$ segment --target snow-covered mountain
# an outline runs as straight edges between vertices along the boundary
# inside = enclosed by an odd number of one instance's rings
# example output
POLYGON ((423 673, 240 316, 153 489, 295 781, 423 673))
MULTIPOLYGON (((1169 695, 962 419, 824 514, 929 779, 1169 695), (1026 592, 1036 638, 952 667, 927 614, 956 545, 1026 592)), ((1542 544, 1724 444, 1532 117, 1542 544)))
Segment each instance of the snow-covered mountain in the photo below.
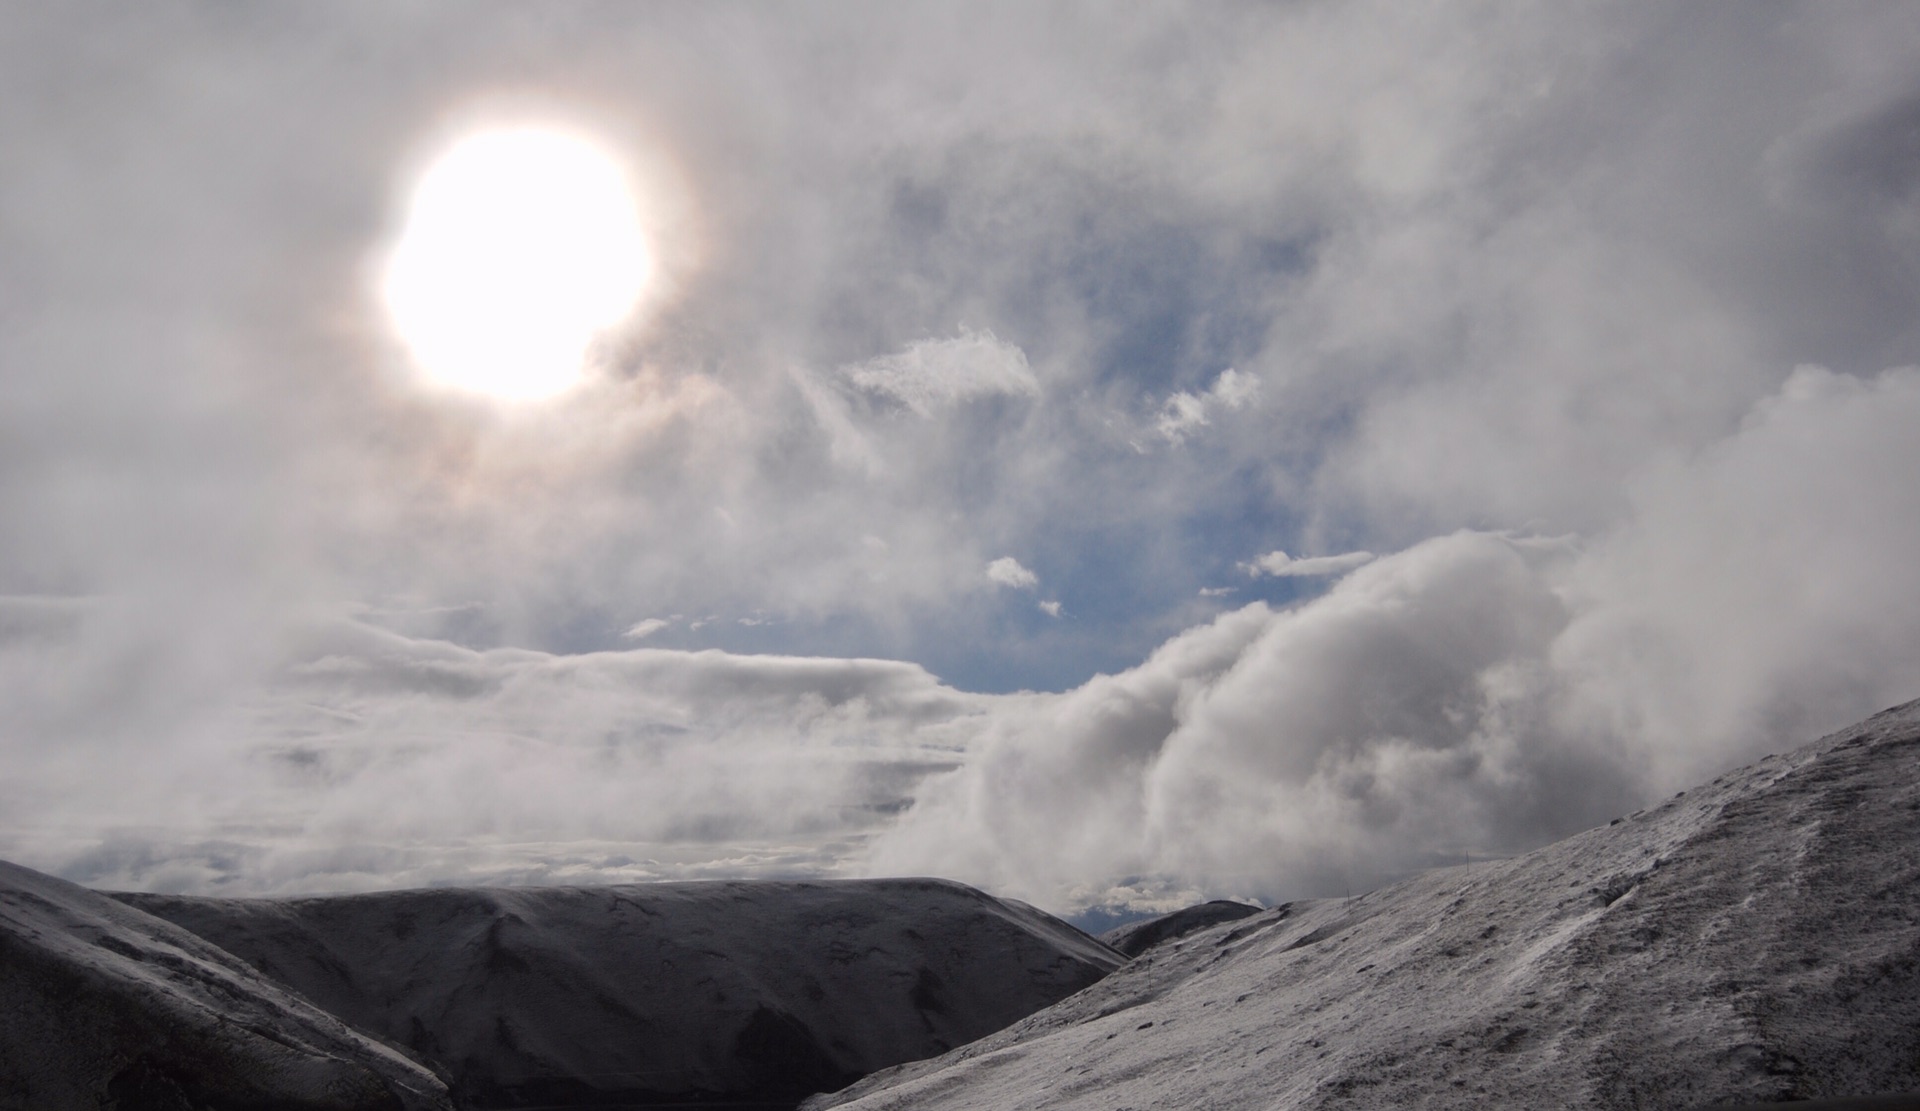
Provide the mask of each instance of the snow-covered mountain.
POLYGON ((1354 899, 1297 902, 1160 945, 1075 997, 941 1058, 894 1068, 804 1106, 849 1111, 1054 1108, 1538 1108, 1681 1109, 1716 1103, 1920 1091, 1920 702, 1896 708, 1786 756, 1776 756, 1630 816, 1521 857, 1431 873, 1354 899))
POLYGON ((247 964, 180 928, 90 890, 0 861, 0 1107, 22 1111, 66 1111, 272 1108, 299 1111, 444 1111, 450 1106, 445 1086, 428 1071, 263 977, 247 964))
POLYGON ((239 900, 123 894, 115 898, 194 932, 360 1029, 408 1048, 446 1075, 460 1104, 489 1107, 657 1102, 716 1097, 790 1105, 803 1095, 839 1087, 874 1069, 934 1055, 973 1040, 1077 992, 1123 963, 1120 955, 1055 918, 956 883, 934 880, 664 883, 584 888, 423 890, 339 897, 239 900))
POLYGON ((1260 907, 1228 900, 1214 900, 1126 924, 1099 934, 1100 940, 1129 958, 1136 957, 1154 946, 1224 922, 1235 921, 1259 913, 1260 907))

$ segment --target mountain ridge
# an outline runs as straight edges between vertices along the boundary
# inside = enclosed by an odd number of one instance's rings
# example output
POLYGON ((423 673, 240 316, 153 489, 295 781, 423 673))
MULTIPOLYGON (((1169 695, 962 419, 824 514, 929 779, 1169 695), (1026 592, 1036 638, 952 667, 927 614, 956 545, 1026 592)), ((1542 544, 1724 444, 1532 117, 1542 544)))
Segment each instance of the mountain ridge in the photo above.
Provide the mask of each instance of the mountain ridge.
POLYGON ((1122 963, 1121 955, 1043 912, 948 880, 695 881, 571 888, 451 888, 307 898, 231 899, 122 893, 112 897, 190 930, 355 1026, 432 1063, 464 1105, 633 1104, 722 1099, 789 1106, 811 1092, 839 1087, 876 1069, 964 1044, 1074 992, 1122 963))
POLYGON ((1181 1106, 1322 1108, 1535 1106, 1684 1109, 1701 1105, 1920 1090, 1920 701, 1895 707, 1788 754, 1769 757, 1660 804, 1516 858, 1436 871, 1352 899, 1302 900, 1163 944, 1082 993, 943 1057, 892 1068, 804 1106, 848 1111, 1181 1106))

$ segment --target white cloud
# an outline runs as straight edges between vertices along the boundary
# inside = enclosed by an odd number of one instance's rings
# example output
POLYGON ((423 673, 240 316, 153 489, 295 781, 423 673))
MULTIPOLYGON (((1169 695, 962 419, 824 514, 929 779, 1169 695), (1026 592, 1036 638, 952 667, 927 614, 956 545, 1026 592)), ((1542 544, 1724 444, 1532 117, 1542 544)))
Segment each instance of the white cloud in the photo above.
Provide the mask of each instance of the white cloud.
POLYGON ((1869 382, 1803 367, 1726 438, 1694 457, 1651 465, 1634 485, 1632 517, 1588 542, 1458 532, 1370 562, 1309 603, 1280 612, 1253 604, 1174 638, 1140 666, 1059 695, 996 703, 983 743, 963 768, 928 783, 913 810, 874 844, 874 871, 947 873, 1052 905, 1095 901, 1155 883, 1285 896, 1355 889, 1463 852, 1504 853, 1534 846, 1920 693, 1920 516, 1919 370, 1893 370, 1869 382))
MULTIPOLYGON (((166 771, 97 767, 86 771, 97 812, 10 786, 1 793, 12 821, 0 835, 0 854, 103 884, 251 891, 338 889, 425 882, 586 881, 710 874, 753 857, 775 872, 833 873, 848 845, 868 836, 927 773, 958 760, 983 703, 907 663, 642 649, 567 657, 517 650, 477 652, 341 621, 303 629, 247 703, 198 721, 193 744, 174 742, 166 771)), ((42 789, 59 782, 54 767, 35 769, 42 789)))
POLYGON ((629 627, 622 635, 625 638, 638 640, 647 638, 658 632, 670 627, 671 622, 661 618, 646 618, 629 627))
POLYGON ((1198 429, 1211 423, 1211 414, 1224 410, 1231 411, 1245 407, 1259 395, 1260 380, 1256 377, 1230 368, 1221 373, 1210 388, 1199 396, 1182 390, 1170 396, 1163 403, 1154 427, 1156 433, 1177 446, 1198 429))
POLYGON ((997 338, 991 331, 964 330, 953 339, 926 339, 911 344, 899 353, 842 368, 839 374, 855 387, 870 394, 890 398, 924 418, 947 406, 992 396, 1038 397, 1042 390, 1022 350, 997 338))
POLYGON ((1373 561, 1376 557, 1371 552, 1359 551, 1330 556, 1298 558, 1289 556, 1285 551, 1276 550, 1240 566, 1251 576, 1295 577, 1340 575, 1373 561))
POLYGON ((1155 425, 1156 431, 1165 438, 1176 444, 1182 442, 1188 433, 1208 423, 1206 405, 1202 398, 1186 392, 1179 392, 1169 397, 1163 404, 1161 414, 1155 425))
POLYGON ((1057 696, 997 707, 984 744, 963 769, 927 783, 914 809, 877 841, 871 868, 884 874, 933 870, 1052 905, 1108 898, 1107 886, 1150 879, 1245 891, 1320 893, 1414 866, 1442 845, 1527 843, 1561 823, 1624 804, 1634 786, 1605 759, 1575 745, 1538 747, 1521 722, 1502 718, 1501 685, 1523 684, 1568 617, 1538 565, 1500 538, 1464 534, 1430 542, 1353 574, 1321 599, 1282 613, 1256 603, 1172 639, 1141 666, 1057 696))
POLYGON ((1036 588, 1039 581, 1036 574, 1021 564, 1012 556, 996 558, 988 564, 986 570, 986 578, 998 585, 1013 589, 1030 590, 1036 588))
POLYGON ((1057 600, 1044 600, 1037 603, 1038 608, 1049 617, 1058 618, 1062 611, 1062 604, 1057 600))
POLYGON ((1920 567, 1910 557, 1920 544, 1920 443, 1920 370, 1905 368, 1864 379, 1804 366, 1753 408, 1735 432, 1686 460, 1665 459, 1646 468, 1630 486, 1631 517, 1593 540, 1566 586, 1579 614, 1554 648, 1553 663, 1579 691, 1569 713, 1595 732, 1636 738, 1666 782, 1684 782, 1741 758, 1838 726, 1873 710, 1920 695, 1920 567))

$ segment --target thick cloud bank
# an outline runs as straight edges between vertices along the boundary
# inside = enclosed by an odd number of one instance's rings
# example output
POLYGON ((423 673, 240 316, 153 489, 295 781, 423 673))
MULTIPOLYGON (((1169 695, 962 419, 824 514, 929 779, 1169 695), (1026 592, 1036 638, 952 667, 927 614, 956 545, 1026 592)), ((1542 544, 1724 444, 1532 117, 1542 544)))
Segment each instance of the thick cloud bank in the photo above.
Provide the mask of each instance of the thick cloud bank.
MULTIPOLYGON (((1521 849, 1595 822, 1920 686, 1920 591, 1909 568, 1920 541, 1919 373, 1899 370, 1865 382, 1805 367, 1717 445, 1646 470, 1624 523, 1588 540, 1464 531, 1427 541, 1355 569, 1319 598, 1281 610, 1258 602, 1177 635, 1139 666, 1059 694, 965 695, 909 663, 642 649, 571 657, 508 649, 479 652, 348 623, 312 629, 270 674, 263 695, 203 740, 175 746, 169 770, 84 767, 95 792, 115 799, 104 844, 59 838, 61 810, 25 794, 8 799, 16 830, 9 846, 98 883, 195 889, 350 888, 457 878, 539 880, 839 872, 948 875, 1055 907, 1176 900, 1200 892, 1265 896, 1358 889, 1426 865, 1521 849), (197 831, 178 828, 181 809, 210 817, 197 831)), ((16 605, 7 610, 16 651, 44 659, 79 617, 62 607, 16 605)))
POLYGON ((15 748, 9 758, 39 790, 7 789, 8 849, 98 886, 204 891, 346 890, 449 881, 527 882, 808 874, 829 870, 865 832, 900 808, 919 777, 954 766, 983 700, 945 688, 918 666, 892 661, 750 656, 648 649, 574 656, 505 649, 483 653, 346 622, 311 627, 265 670, 256 693, 242 704, 198 718, 196 736, 169 739, 165 767, 98 760, 99 741, 47 752, 15 748), (97 799, 92 812, 76 813, 72 798, 97 799))
POLYGON ((1920 588, 1910 566, 1920 538, 1920 373, 1898 370, 1867 383, 1804 367, 1729 437, 1692 457, 1652 468, 1635 483, 1631 519, 1587 543, 1460 531, 1356 569, 1321 599, 1279 613, 1257 604, 1174 638, 1138 668, 996 713, 967 766, 928 785, 915 808, 879 841, 874 860, 881 871, 932 870, 1056 904, 1160 895, 1169 885, 1265 895, 1361 890, 1386 877, 1475 853, 1511 853, 1633 808, 1646 799, 1841 722, 1861 703, 1889 703, 1920 687, 1920 588))

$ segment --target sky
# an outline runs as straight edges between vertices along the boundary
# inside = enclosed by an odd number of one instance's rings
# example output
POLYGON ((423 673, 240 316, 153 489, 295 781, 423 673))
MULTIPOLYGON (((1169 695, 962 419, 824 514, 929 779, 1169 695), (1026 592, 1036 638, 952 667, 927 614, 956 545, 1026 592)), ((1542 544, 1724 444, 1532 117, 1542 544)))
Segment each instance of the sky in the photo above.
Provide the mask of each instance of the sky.
POLYGON ((1336 894, 1440 864, 1527 850, 1920 694, 1920 8, 1905 3, 1349 2, 1071 4, 371 3, 260 7, 161 2, 0 5, 0 789, 0 856, 99 887, 255 895, 460 883, 589 883, 713 876, 943 875, 1061 912, 1336 894), (541 402, 495 402, 426 381, 379 292, 417 182, 450 143, 503 126, 563 127, 612 154, 632 182, 651 266, 635 311, 594 339, 579 386, 541 402))

